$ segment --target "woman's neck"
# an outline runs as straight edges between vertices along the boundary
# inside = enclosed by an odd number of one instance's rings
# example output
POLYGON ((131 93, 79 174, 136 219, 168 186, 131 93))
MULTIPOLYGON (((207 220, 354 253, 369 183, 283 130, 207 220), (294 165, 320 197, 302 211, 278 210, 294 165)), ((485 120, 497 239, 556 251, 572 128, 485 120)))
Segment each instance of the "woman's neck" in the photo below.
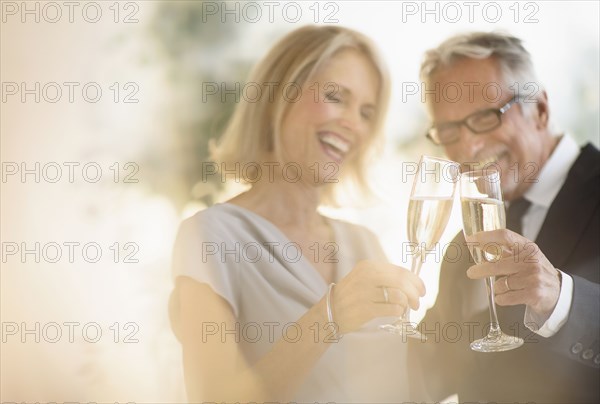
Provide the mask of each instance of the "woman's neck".
POLYGON ((250 190, 239 195, 228 201, 257 213, 281 228, 292 228, 307 233, 324 225, 324 219, 317 211, 320 198, 320 189, 300 182, 292 183, 280 180, 271 182, 256 182, 250 190))

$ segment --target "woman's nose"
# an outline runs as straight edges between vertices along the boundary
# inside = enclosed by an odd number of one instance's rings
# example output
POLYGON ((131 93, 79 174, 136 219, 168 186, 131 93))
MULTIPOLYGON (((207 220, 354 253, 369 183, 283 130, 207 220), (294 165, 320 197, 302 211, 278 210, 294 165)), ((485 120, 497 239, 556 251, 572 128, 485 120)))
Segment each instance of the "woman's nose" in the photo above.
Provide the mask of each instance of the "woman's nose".
POLYGON ((359 109, 350 105, 348 105, 344 110, 341 118, 341 122, 343 127, 352 131, 356 131, 359 129, 361 122, 361 114, 359 109))

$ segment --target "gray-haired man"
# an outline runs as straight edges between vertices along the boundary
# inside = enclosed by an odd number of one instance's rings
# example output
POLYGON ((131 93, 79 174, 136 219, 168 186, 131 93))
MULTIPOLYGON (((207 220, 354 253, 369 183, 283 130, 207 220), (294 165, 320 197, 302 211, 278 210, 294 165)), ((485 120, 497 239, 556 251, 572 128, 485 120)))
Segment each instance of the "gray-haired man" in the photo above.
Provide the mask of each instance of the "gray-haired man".
POLYGON ((483 244, 496 243, 504 247, 506 256, 499 262, 474 265, 461 232, 454 241, 462 247, 460 259, 445 257, 441 270, 439 294, 435 306, 428 312, 419 329, 430 335, 429 342, 415 342, 409 355, 413 371, 415 399, 440 400, 457 392, 460 401, 533 402, 600 402, 600 251, 600 152, 589 144, 580 150, 571 136, 554 134, 549 123, 550 112, 546 93, 536 78, 529 55, 519 39, 505 34, 473 33, 453 37, 427 53, 421 69, 422 80, 428 91, 426 101, 432 124, 427 136, 444 150, 448 157, 463 164, 464 170, 495 166, 500 169, 502 190, 508 205, 507 230, 481 233, 471 241, 483 244), (507 334, 517 334, 526 341, 521 348, 506 352, 478 353, 469 349, 469 342, 481 336, 489 322, 484 277, 495 275, 495 292, 500 322, 507 334), (461 336, 442 332, 448 324, 458 325, 461 336))

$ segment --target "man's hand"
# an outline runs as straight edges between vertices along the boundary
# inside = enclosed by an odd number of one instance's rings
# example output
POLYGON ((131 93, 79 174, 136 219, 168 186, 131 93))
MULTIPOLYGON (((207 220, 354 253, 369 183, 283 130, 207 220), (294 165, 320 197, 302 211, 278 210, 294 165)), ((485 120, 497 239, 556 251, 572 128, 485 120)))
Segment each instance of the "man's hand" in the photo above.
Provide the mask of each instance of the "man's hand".
POLYGON ((545 321, 550 317, 558 300, 561 287, 560 273, 548 260, 536 244, 520 235, 507 229, 496 230, 483 232, 467 237, 467 242, 471 248, 481 248, 485 251, 496 253, 500 248, 503 254, 497 262, 486 262, 470 267, 467 272, 468 278, 477 279, 493 276, 497 277, 494 284, 495 300, 498 305, 507 306, 522 304, 526 305, 545 321))

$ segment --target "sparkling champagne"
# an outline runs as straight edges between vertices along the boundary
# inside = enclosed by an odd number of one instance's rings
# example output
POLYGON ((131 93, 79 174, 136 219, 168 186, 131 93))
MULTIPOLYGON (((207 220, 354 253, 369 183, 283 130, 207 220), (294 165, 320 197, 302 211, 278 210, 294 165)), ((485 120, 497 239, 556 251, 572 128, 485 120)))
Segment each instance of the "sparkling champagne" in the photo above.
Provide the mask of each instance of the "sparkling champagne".
MULTIPOLYGON (((481 199, 461 198, 463 225, 465 235, 469 236, 479 232, 505 228, 505 210, 503 202, 495 199, 481 199)), ((470 251, 476 263, 480 264, 485 261, 490 262, 494 262, 501 258, 500 246, 491 245, 484 246, 469 245, 470 251), (481 247, 485 247, 483 252, 481 247)))
MULTIPOLYGON (((460 191, 463 222, 463 230, 466 237, 482 232, 505 228, 506 223, 505 212, 500 183, 500 172, 484 170, 462 173, 460 177, 460 191)), ((504 334, 501 329, 496 311, 494 285, 495 279, 492 275, 485 279, 487 290, 490 321, 490 327, 486 336, 471 343, 471 349, 478 352, 501 352, 517 348, 523 345, 523 339, 504 334)), ((468 247, 476 263, 481 264, 487 261, 495 262, 502 257, 502 246, 496 243, 491 243, 480 245, 469 243, 468 247)))
MULTIPOLYGON (((427 254, 439 240, 448 222, 454 198, 459 167, 459 163, 428 156, 421 156, 411 191, 407 215, 407 231, 409 240, 412 244, 413 252, 411 259, 411 272, 418 276, 427 254), (427 174, 435 174, 434 178, 427 174), (450 177, 444 174, 450 173, 450 177)), ((415 338, 425 342, 426 336, 418 331, 414 323, 410 321, 410 308, 407 308, 397 322, 380 326, 384 330, 406 337, 415 338)))
POLYGON ((445 229, 449 219, 452 208, 453 199, 449 198, 427 197, 414 197, 409 200, 408 219, 408 237, 410 242, 413 243, 426 250, 430 250, 439 240, 445 229))

